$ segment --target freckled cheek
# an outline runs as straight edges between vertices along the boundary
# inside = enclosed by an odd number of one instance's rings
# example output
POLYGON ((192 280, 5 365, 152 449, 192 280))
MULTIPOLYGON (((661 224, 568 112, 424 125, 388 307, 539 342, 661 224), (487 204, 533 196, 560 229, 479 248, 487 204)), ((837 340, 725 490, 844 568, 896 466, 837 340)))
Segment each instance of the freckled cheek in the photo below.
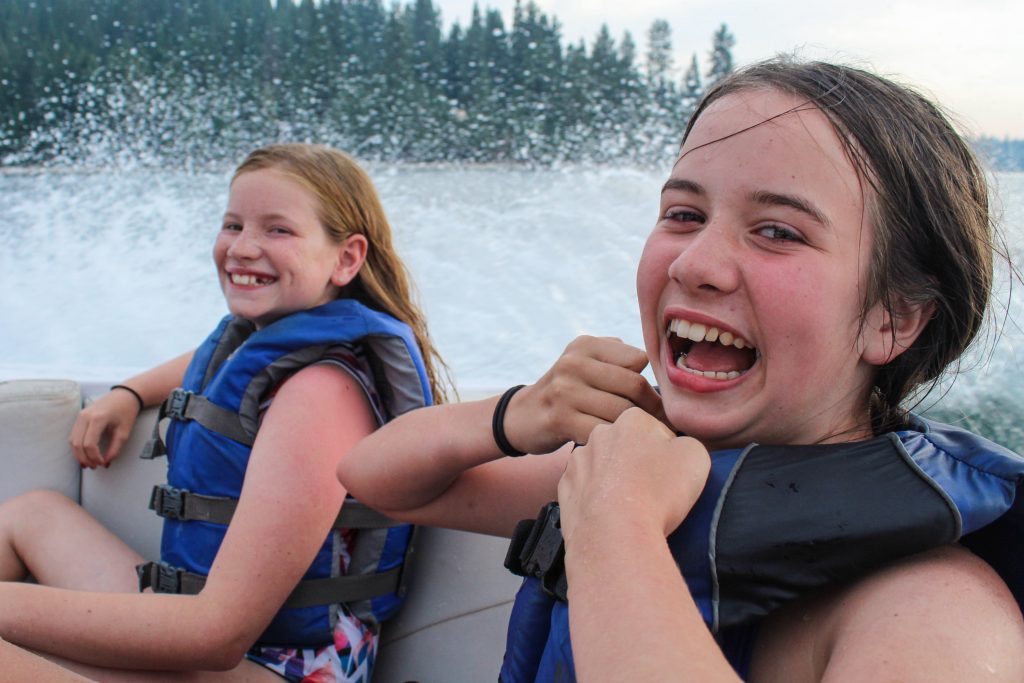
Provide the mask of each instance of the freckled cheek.
POLYGON ((636 285, 641 324, 645 346, 651 359, 652 363, 656 363, 659 340, 658 330, 660 325, 657 319, 660 299, 667 281, 664 270, 653 264, 645 251, 638 266, 636 285))
POLYGON ((650 259, 642 257, 638 267, 636 285, 638 302, 643 323, 646 328, 648 322, 647 318, 656 314, 659 301, 668 282, 665 269, 660 267, 650 259))
POLYGON ((229 247, 229 241, 221 234, 219 234, 214 243, 212 251, 213 259, 218 266, 222 264, 226 257, 226 253, 229 247))

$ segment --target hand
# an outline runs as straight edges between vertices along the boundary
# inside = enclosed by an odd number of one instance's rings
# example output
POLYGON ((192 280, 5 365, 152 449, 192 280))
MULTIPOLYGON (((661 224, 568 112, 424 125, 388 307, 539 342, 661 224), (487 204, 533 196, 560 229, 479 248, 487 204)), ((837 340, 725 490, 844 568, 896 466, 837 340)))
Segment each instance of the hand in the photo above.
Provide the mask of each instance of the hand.
POLYGON ((82 467, 94 468, 109 465, 117 456, 130 434, 139 413, 139 402, 130 392, 122 390, 114 390, 95 401, 94 403, 82 410, 72 428, 69 440, 73 454, 82 467), (106 452, 101 451, 100 445, 104 438, 108 438, 106 452))
POLYGON ((536 383, 521 390, 512 398, 505 416, 505 433, 513 446, 529 453, 548 453, 570 441, 586 444, 595 426, 614 422, 627 408, 636 407, 665 420, 660 396, 640 373, 649 362, 644 351, 626 344, 617 338, 581 336, 570 343, 556 362, 536 383))
POLYGON ((596 524, 606 529, 609 515, 656 526, 666 537, 680 525, 703 490, 710 470, 710 455, 701 443, 688 437, 679 437, 655 418, 639 409, 634 408, 624 411, 613 425, 596 427, 593 431, 589 443, 574 450, 558 486, 563 535, 567 543, 579 524, 596 524))

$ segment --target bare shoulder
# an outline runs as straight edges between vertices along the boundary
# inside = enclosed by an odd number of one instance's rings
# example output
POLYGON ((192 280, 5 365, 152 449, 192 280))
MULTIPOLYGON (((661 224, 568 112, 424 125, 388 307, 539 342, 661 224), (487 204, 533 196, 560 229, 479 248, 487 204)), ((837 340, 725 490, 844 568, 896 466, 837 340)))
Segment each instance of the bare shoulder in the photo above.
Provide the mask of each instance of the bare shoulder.
POLYGON ((372 421, 372 415, 367 397, 361 386, 349 372, 334 364, 315 364, 303 368, 283 382, 278 389, 267 416, 272 414, 275 406, 281 403, 298 408, 300 412, 308 413, 314 408, 320 407, 320 412, 331 415, 364 416, 372 421))
POLYGON ((897 680, 904 681, 1024 681, 1024 621, 1017 603, 1003 581, 987 564, 960 546, 947 546, 907 558, 835 592, 799 602, 780 611, 764 623, 755 654, 751 680, 764 682, 897 680))

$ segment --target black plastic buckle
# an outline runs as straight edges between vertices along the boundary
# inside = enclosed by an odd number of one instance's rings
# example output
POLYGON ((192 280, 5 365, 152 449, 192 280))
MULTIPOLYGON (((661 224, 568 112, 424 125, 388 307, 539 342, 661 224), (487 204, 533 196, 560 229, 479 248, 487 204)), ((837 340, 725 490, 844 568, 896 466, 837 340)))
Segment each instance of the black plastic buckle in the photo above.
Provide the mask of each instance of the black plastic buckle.
POLYGON ((168 485, 158 485, 153 487, 149 506, 159 517, 175 520, 183 520, 185 515, 185 499, 188 492, 168 485))
POLYGON ((136 566, 139 579, 139 588, 140 592, 149 587, 156 593, 170 593, 177 594, 181 592, 181 584, 182 570, 165 562, 150 562, 136 566))
POLYGON ((565 602, 567 591, 567 583, 564 570, 564 542, 560 527, 560 509, 557 503, 551 502, 542 509, 536 520, 520 522, 516 530, 506 558, 505 566, 514 573, 539 579, 546 593, 565 602))
POLYGON ((165 407, 162 413, 162 417, 167 417, 178 420, 184 420, 186 415, 186 409, 192 392, 178 388, 173 390, 164 405, 165 407))

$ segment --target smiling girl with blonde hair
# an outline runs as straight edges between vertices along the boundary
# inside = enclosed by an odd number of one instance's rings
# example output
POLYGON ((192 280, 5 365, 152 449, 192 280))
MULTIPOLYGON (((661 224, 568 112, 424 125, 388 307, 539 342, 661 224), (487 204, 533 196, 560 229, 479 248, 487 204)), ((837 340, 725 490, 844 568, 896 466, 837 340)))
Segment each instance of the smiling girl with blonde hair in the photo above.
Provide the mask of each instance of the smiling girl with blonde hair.
POLYGON ((71 433, 72 450, 84 468, 111 465, 142 409, 164 403, 160 415, 170 420, 165 442, 153 442, 153 453, 168 452, 168 485, 155 488, 149 506, 165 518, 160 562, 147 562, 73 503, 53 492, 32 491, 0 505, 0 637, 102 680, 262 680, 369 681, 376 652, 380 622, 396 611, 404 591, 398 580, 412 528, 384 519, 350 499, 333 475, 338 455, 395 415, 443 399, 442 364, 427 333, 424 317, 412 300, 408 276, 392 245, 390 228, 370 178, 350 157, 334 149, 309 145, 274 145, 251 153, 232 177, 226 212, 213 247, 214 266, 230 313, 198 349, 125 381, 82 412, 71 433), (30 572, 39 585, 16 582, 30 572))

